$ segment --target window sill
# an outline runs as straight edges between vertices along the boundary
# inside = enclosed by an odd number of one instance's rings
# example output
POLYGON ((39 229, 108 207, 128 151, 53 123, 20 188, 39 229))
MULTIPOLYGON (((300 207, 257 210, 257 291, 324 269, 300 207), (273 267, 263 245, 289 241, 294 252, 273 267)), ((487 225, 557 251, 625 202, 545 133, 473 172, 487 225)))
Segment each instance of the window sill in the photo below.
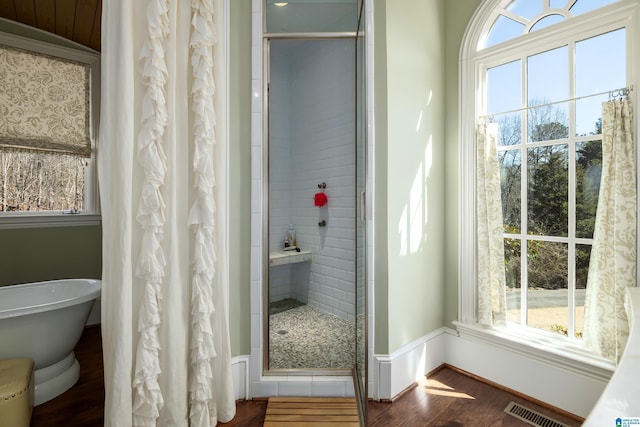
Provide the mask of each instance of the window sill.
POLYGON ((584 376, 588 376, 600 381, 608 382, 617 366, 611 361, 596 355, 576 345, 522 328, 504 328, 454 322, 456 328, 460 337, 498 347, 533 359, 548 365, 554 366, 566 371, 570 371, 584 376))
POLYGON ((10 214, 0 214, 0 229, 46 228, 65 227, 90 226, 101 225, 101 216, 97 214, 65 214, 57 212, 55 213, 32 213, 10 214))

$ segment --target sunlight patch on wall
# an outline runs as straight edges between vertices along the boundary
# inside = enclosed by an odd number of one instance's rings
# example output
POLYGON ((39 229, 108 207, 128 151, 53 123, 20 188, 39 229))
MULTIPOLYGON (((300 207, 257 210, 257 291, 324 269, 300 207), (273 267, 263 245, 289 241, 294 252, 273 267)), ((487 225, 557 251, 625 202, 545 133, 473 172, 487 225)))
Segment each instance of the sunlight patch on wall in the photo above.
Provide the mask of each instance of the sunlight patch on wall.
POLYGON ((428 221, 428 212, 427 207, 428 193, 427 183, 433 162, 432 143, 431 135, 425 149, 424 161, 419 164, 409 192, 409 202, 404 207, 401 214, 398 226, 398 232, 400 236, 400 256, 404 256, 420 252, 422 245, 425 240, 425 232, 428 221))
POLYGON ((425 191, 423 169, 423 163, 421 163, 415 176, 410 192, 409 201, 410 199, 409 208, 410 217, 409 228, 409 250, 412 254, 419 251, 422 242, 423 228, 423 222, 422 220, 424 211, 425 191))

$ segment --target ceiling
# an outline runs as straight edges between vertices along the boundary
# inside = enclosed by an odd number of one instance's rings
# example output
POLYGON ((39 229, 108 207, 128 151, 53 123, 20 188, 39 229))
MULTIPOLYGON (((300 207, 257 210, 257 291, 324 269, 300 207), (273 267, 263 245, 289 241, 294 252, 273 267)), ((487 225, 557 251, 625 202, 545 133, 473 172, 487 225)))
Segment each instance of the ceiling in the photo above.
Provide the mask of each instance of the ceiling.
POLYGON ((41 29, 68 39, 97 51, 101 50, 101 18, 102 0, 0 0, 0 17, 41 29))

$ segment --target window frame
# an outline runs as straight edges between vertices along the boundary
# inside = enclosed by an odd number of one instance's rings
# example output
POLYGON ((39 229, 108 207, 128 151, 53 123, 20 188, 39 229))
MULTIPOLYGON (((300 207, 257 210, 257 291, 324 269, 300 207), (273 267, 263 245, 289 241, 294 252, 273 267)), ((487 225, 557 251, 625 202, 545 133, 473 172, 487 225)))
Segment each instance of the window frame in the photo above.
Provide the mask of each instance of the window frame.
MULTIPOLYGON (((482 80, 483 70, 561 46, 572 40, 582 40, 598 34, 625 27, 627 40, 627 67, 628 85, 635 87, 630 95, 637 106, 638 77, 637 66, 638 57, 633 55, 638 46, 638 16, 640 4, 637 0, 623 0, 588 13, 576 16, 561 24, 553 25, 490 47, 482 47, 490 30, 498 8, 505 0, 486 0, 477 9, 468 26, 461 46, 459 84, 460 93, 459 124, 461 147, 459 160, 460 174, 460 211, 458 277, 458 321, 454 323, 460 334, 517 352, 524 352, 542 361, 557 364, 570 371, 578 368, 599 378, 607 378, 615 367, 613 363, 582 348, 580 344, 548 332, 518 325, 511 327, 490 327, 477 324, 476 251, 476 209, 475 126, 478 118, 486 115, 485 107, 487 98, 486 85, 482 80), (564 36, 565 32, 570 33, 570 37, 564 36)), ((634 129, 637 136, 639 120, 635 119, 634 129)))
MULTIPOLYGON (((90 124, 89 128, 92 154, 90 158, 85 159, 88 164, 85 168, 84 209, 81 213, 65 213, 61 211, 14 212, 0 212, 0 229, 32 228, 99 225, 101 221, 96 156, 97 156, 96 143, 99 121, 100 91, 100 54, 80 45, 75 49, 31 38, 0 32, 0 43, 8 46, 84 63, 90 67, 90 124)), ((72 43, 65 40, 65 44, 72 43)))

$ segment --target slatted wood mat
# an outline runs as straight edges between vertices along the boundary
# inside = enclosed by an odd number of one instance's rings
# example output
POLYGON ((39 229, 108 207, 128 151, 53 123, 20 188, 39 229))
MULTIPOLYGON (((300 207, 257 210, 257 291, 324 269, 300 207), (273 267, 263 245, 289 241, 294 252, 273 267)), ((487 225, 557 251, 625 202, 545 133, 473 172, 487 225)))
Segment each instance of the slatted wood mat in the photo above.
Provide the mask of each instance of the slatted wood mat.
POLYGON ((291 397, 270 397, 268 403, 263 427, 335 427, 339 426, 350 427, 359 427, 358 410, 355 398, 313 398, 291 397))

